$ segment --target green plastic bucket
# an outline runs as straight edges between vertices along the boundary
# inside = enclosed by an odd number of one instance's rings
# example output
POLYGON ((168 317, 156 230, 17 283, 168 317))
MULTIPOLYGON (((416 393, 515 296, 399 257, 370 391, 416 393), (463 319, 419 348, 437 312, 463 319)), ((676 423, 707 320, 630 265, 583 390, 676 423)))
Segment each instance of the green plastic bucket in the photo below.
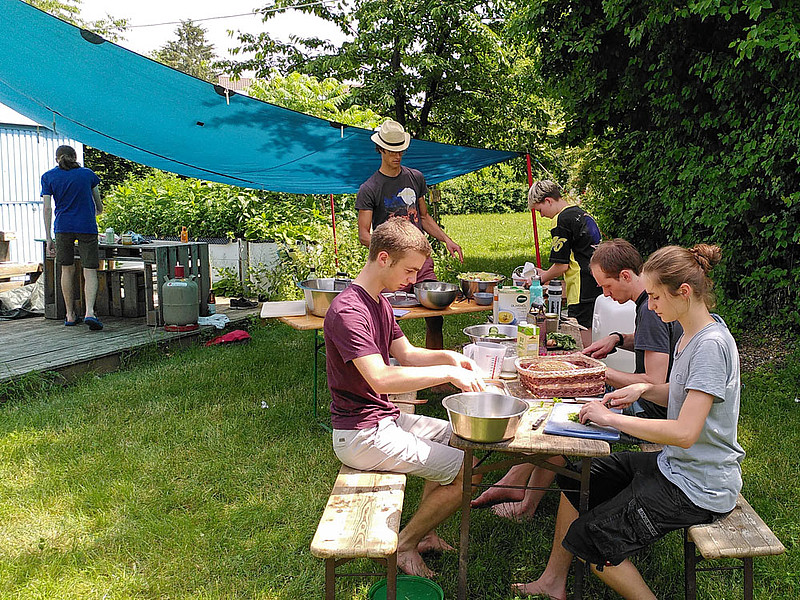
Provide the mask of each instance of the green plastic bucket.
MULTIPOLYGON (((406 575, 397 575, 397 600, 444 600, 444 593, 440 586, 431 580, 422 577, 406 575)), ((367 596, 369 600, 386 600, 387 596, 387 580, 383 579, 370 587, 367 596)))

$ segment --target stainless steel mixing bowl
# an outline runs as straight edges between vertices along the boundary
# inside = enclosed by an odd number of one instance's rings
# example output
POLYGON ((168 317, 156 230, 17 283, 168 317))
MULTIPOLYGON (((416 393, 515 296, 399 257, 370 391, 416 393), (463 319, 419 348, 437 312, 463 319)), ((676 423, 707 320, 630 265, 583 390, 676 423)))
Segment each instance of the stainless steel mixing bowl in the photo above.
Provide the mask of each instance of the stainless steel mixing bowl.
POLYGON ((448 396, 442 400, 454 432, 459 436, 467 440, 484 443, 495 443, 514 437, 522 415, 529 409, 528 403, 512 396, 488 392, 465 392, 448 396))
POLYGON ((333 278, 319 278, 306 280, 298 283, 298 287, 304 291, 305 299, 309 309, 312 314, 320 317, 324 317, 333 299, 352 282, 350 279, 333 278))
POLYGON ((490 342, 497 342, 501 343, 508 342, 516 344, 518 332, 517 325, 489 324, 471 325, 463 329, 463 333, 469 337, 471 342, 479 342, 483 341, 490 342), (497 333, 490 333, 490 330, 495 331, 497 333))
POLYGON ((447 308, 455 299, 458 293, 458 286, 450 283, 434 281, 415 283, 414 291, 417 298, 424 307, 435 310, 439 310, 447 308))

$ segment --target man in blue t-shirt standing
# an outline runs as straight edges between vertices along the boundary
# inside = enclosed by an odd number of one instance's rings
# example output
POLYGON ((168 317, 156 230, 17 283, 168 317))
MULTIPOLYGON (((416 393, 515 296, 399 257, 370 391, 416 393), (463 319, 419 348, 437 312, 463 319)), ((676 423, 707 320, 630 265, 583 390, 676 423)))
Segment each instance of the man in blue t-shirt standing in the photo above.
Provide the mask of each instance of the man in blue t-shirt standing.
POLYGON ((76 151, 71 146, 63 145, 57 148, 55 156, 58 166, 44 173, 41 178, 44 221, 48 256, 55 256, 57 268, 61 268, 61 286, 66 308, 65 326, 74 326, 84 321, 92 331, 102 330, 103 325, 95 315, 95 303, 98 286, 97 269, 99 265, 98 231, 96 217, 103 209, 99 191, 100 180, 94 172, 78 164, 76 151), (83 317, 76 314, 74 305, 75 295, 73 287, 74 275, 74 245, 77 240, 85 283, 85 313, 83 317), (53 202, 55 206, 55 244, 51 233, 53 221, 53 202))
MULTIPOLYGON (((359 188, 357 199, 359 240, 365 246, 370 247, 371 232, 392 217, 401 217, 410 221, 422 231, 443 242, 451 256, 457 256, 463 263, 463 250, 441 228, 428 212, 425 199, 428 189, 423 174, 419 171, 401 165, 402 158, 410 143, 411 137, 398 122, 388 119, 371 138, 381 156, 381 167, 359 188)), ((443 316, 426 317, 426 348, 431 349, 443 349, 443 316)), ((415 281, 420 282, 436 280, 432 259, 428 256, 415 281)), ((413 291, 413 284, 402 287, 402 291, 413 291)))

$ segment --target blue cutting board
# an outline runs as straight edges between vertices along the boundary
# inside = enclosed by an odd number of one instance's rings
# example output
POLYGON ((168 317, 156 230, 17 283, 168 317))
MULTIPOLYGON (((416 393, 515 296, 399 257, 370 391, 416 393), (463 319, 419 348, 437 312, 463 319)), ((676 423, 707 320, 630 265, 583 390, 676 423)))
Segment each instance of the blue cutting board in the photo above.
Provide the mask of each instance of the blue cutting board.
MULTIPOLYGON (((555 403, 544 429, 544 433, 549 434, 591 439, 603 440, 611 442, 619 440, 620 434, 617 429, 593 424, 581 424, 569 420, 569 415, 579 413, 582 405, 566 403, 555 403)), ((620 410, 612 409, 616 412, 621 412, 620 410)))

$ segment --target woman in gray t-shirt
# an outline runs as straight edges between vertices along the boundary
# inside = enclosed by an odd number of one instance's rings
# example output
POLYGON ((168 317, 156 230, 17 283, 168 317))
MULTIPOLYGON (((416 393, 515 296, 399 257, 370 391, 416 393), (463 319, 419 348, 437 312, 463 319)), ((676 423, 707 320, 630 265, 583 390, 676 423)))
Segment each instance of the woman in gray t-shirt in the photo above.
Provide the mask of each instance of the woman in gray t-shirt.
POLYGON ((738 352, 732 336, 721 319, 709 311, 713 306, 712 283, 707 274, 722 256, 719 247, 699 244, 690 250, 670 245, 655 252, 644 265, 643 274, 650 307, 664 322, 678 321, 685 332, 677 343, 669 383, 658 385, 639 383, 609 393, 599 402, 587 403, 580 412, 581 420, 612 426, 632 436, 666 446, 662 452, 622 452, 592 461, 589 511, 579 516, 577 486, 568 478, 559 475, 558 483, 565 491, 560 504, 554 544, 546 570, 536 582, 515 585, 521 593, 565 597, 566 576, 573 554, 593 565, 595 574, 624 597, 656 598, 627 557, 675 529, 713 521, 733 509, 742 484, 741 463, 745 453, 737 442, 740 385, 738 352), (620 414, 609 409, 625 407, 641 397, 667 407, 667 419, 646 419, 620 414))

